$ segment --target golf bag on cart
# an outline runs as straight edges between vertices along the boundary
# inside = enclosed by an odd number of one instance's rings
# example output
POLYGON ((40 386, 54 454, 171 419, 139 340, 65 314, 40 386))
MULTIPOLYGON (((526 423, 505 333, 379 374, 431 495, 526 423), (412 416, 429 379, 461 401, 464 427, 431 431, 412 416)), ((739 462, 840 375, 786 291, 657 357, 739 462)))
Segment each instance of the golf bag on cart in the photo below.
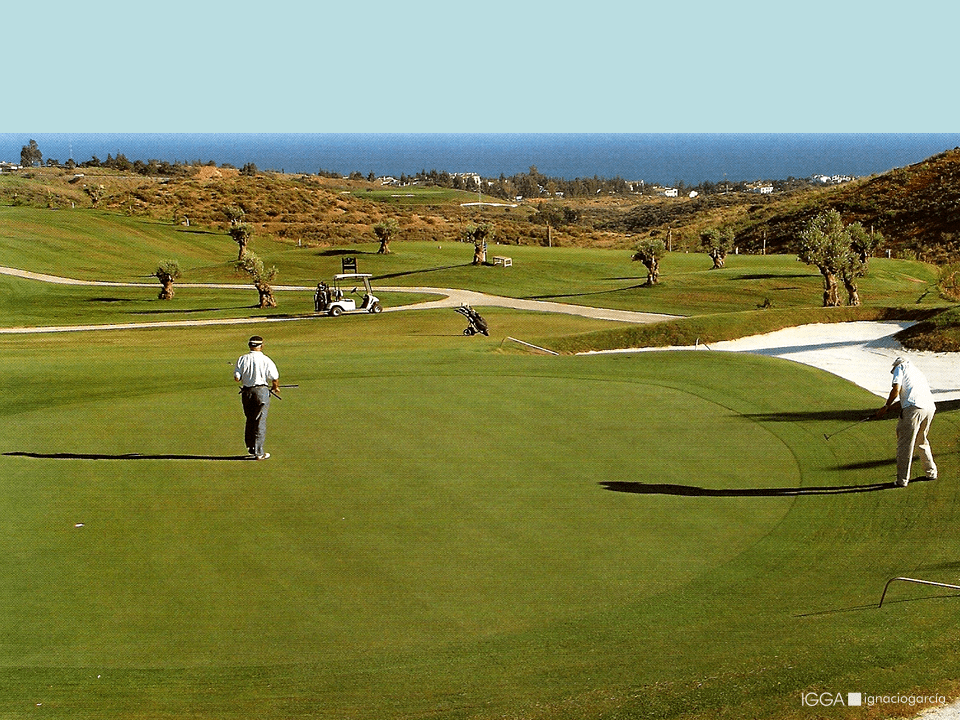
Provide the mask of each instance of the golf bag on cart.
POLYGON ((463 334, 469 336, 480 333, 485 336, 489 336, 487 323, 480 314, 467 305, 462 305, 454 310, 467 318, 469 322, 468 327, 464 329, 463 334))

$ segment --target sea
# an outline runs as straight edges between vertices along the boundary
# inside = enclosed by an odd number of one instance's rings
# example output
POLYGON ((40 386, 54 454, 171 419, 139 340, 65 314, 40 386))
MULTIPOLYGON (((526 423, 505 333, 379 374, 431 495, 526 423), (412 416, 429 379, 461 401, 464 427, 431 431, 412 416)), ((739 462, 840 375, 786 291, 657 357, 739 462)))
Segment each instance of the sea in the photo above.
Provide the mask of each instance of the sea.
POLYGON ((79 162, 121 154, 130 160, 209 163, 241 167, 252 162, 258 169, 292 173, 328 172, 382 176, 414 175, 421 171, 476 173, 488 178, 526 173, 533 167, 547 177, 569 180, 594 177, 670 185, 728 181, 782 180, 820 175, 867 176, 921 161, 940 152, 960 146, 960 133, 940 134, 687 133, 679 134, 646 133, 622 134, 449 133, 313 134, 271 133, 200 134, 156 133, 0 133, 0 161, 19 162, 21 148, 35 139, 44 159, 79 162))

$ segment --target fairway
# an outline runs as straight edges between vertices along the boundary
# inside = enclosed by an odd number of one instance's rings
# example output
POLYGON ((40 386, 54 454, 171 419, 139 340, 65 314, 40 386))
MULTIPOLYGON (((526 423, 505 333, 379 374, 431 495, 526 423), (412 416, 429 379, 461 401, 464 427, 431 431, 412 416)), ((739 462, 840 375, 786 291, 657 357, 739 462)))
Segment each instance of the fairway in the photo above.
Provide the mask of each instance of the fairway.
MULTIPOLYGON (((639 356, 543 357, 498 352, 498 339, 463 338, 453 312, 424 311, 367 319, 270 325, 261 331, 289 389, 271 407, 266 464, 242 460, 242 416, 230 368, 254 328, 133 331, 0 339, 2 370, 18 378, 0 412, 4 531, 0 715, 14 717, 41 704, 46 717, 356 718, 467 717, 644 717, 800 714, 799 692, 811 689, 910 691, 956 671, 950 648, 960 604, 941 598, 903 605, 903 598, 937 594, 901 589, 879 613, 873 606, 886 579, 909 570, 949 579, 956 569, 956 484, 920 482, 907 493, 890 490, 892 424, 872 423, 825 443, 822 438, 877 401, 860 389, 818 371, 778 360, 721 353, 650 353, 639 356), (931 652, 941 657, 934 669, 916 660, 931 652)), ((934 426, 942 475, 956 476, 956 414, 943 411, 934 426)), ((570 321, 500 310, 497 323, 543 333, 570 321)))

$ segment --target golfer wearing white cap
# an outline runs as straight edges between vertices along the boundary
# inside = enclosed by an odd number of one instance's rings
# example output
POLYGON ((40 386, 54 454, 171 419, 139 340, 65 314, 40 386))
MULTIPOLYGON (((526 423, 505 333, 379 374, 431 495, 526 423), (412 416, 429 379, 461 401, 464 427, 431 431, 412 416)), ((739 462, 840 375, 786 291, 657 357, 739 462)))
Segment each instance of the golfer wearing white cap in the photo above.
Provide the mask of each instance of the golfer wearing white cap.
POLYGON ((893 375, 891 391, 885 405, 876 412, 875 417, 883 417, 889 409, 899 405, 900 417, 897 427, 897 479, 895 483, 897 487, 906 487, 911 479, 911 470, 914 448, 918 449, 927 479, 937 479, 938 473, 927 435, 936 410, 935 403, 928 383, 923 373, 906 358, 898 357, 895 361, 891 370, 893 375))
POLYGON ((278 390, 279 373, 276 364, 262 352, 263 338, 259 336, 252 336, 248 342, 249 352, 238 359, 234 374, 235 380, 241 384, 241 399, 246 420, 245 431, 245 441, 249 454, 259 460, 265 460, 271 456, 263 450, 266 432, 266 423, 270 400, 270 394, 278 390))

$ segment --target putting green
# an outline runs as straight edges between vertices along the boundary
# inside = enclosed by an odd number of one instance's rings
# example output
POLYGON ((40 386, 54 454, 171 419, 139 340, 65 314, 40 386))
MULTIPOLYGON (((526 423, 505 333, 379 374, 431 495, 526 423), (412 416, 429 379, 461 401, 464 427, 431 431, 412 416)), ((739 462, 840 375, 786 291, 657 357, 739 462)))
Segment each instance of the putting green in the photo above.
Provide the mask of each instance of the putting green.
POLYGON ((25 561, 13 581, 27 609, 38 606, 71 608, 72 638, 35 612, 6 615, 2 632, 32 654, 57 646, 60 662, 135 666, 175 657, 177 664, 298 661, 327 654, 330 643, 404 646, 428 636, 448 642, 462 635, 512 631, 551 619, 573 618, 602 596, 606 603, 622 604, 668 590, 739 554, 782 518, 792 500, 780 498, 746 514, 741 498, 715 502, 708 514, 687 498, 665 494, 629 504, 603 484, 627 481, 715 488, 752 488, 801 483, 795 460, 782 441, 758 423, 690 393, 626 379, 556 377, 549 374, 475 377, 468 366, 448 375, 350 378, 304 383, 273 404, 267 445, 275 454, 269 463, 240 462, 242 414, 229 386, 199 393, 179 391, 36 411, 19 416, 13 448, 32 455, 4 458, 11 477, 23 479, 12 498, 20 527, 11 550, 25 561), (730 439, 718 446, 703 443, 704 426, 730 439), (694 470, 707 451, 715 470, 694 470), (303 648, 303 625, 309 626, 312 649, 303 648))

